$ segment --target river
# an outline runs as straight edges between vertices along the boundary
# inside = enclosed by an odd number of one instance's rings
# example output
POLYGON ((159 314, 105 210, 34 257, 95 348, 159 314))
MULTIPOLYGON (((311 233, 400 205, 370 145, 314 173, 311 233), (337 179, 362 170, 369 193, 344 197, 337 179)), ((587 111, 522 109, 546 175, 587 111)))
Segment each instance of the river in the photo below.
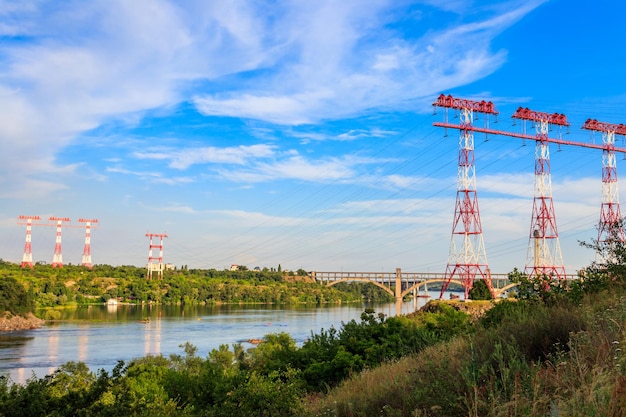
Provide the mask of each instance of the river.
MULTIPOLYGON (((39 378, 52 373, 61 365, 70 361, 82 361, 94 372, 100 369, 111 370, 121 360, 127 362, 132 359, 149 355, 184 354, 180 345, 188 342, 198 348, 198 355, 204 357, 213 349, 225 344, 242 343, 246 348, 254 346, 246 340, 260 338, 269 333, 287 332, 301 345, 312 333, 318 333, 321 329, 340 328, 342 323, 359 318, 364 309, 369 307, 388 316, 410 313, 424 304, 428 299, 418 298, 401 304, 358 304, 319 306, 232 305, 210 306, 149 306, 119 305, 115 306, 97 305, 63 311, 62 320, 45 324, 41 329, 0 334, 0 375, 10 377, 13 382, 22 383, 34 375, 39 378)), ((440 293, 430 292, 432 298, 438 297, 440 293)))

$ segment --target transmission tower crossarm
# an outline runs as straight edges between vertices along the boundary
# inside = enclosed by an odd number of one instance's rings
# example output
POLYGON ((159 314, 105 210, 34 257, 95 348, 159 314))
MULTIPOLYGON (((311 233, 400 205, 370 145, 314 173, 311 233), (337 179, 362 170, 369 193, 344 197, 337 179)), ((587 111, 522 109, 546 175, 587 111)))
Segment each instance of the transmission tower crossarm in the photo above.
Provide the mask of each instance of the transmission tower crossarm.
POLYGON ((519 107, 514 113, 511 117, 516 119, 533 121, 536 122, 545 122, 549 124, 564 126, 570 126, 570 124, 567 120, 567 118, 564 114, 540 112, 532 110, 528 108, 519 107))
POLYGON ((605 132, 613 132, 620 135, 626 136, 626 126, 623 124, 616 124, 601 122, 595 119, 587 119, 581 127, 581 129, 594 131, 605 132))
POLYGON ((437 101, 432 104, 435 107, 450 108, 460 110, 464 109, 482 113, 497 115, 499 112, 495 109, 495 105, 489 101, 472 101, 472 100, 456 98, 450 95, 441 94, 438 98, 437 101))
MULTIPOLYGON (((473 125, 469 126, 444 122, 434 122, 432 126, 455 129, 465 129, 475 131, 475 132, 512 137, 523 139, 534 140, 538 139, 536 135, 500 130, 476 126, 473 125)), ((605 149, 605 145, 598 144, 578 142, 548 137, 544 140, 550 143, 554 143, 559 145, 576 146, 601 150, 605 149)), ((626 148, 613 147, 614 151, 617 152, 626 154, 626 148)))

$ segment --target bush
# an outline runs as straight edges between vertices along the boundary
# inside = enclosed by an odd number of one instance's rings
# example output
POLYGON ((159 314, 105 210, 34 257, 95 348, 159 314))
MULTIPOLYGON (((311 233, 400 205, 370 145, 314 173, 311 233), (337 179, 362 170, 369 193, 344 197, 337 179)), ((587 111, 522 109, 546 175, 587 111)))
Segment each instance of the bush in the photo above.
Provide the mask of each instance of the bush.
POLYGON ((473 285, 468 294, 469 299, 474 300, 492 300, 493 298, 492 294, 484 279, 480 279, 474 281, 473 285))
POLYGON ((23 315, 34 312, 34 304, 32 298, 29 293, 25 290, 24 286, 19 283, 14 278, 5 276, 5 277, 0 278, 0 312, 8 311, 15 315, 23 315))

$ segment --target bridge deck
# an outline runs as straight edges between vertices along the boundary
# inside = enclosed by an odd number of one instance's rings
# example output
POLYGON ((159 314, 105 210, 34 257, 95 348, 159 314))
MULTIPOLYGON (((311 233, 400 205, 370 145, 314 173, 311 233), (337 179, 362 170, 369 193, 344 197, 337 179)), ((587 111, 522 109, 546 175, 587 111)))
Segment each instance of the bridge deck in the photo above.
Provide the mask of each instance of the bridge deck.
MULTIPOLYGON (((441 282, 445 282, 447 278, 445 273, 438 273, 402 272, 399 268, 394 272, 338 272, 316 271, 311 272, 311 277, 322 284, 331 285, 334 283, 352 281, 371 282, 379 286, 393 294, 399 295, 399 292, 407 293, 410 288, 417 288, 425 284, 441 282), (394 287, 399 283, 401 285, 397 292, 394 287)), ((494 274, 490 274, 492 285, 495 291, 504 289, 512 284, 507 274, 494 274)), ((577 279, 579 275, 566 275, 567 280, 577 279)), ((457 278, 450 281, 462 284, 457 278)))

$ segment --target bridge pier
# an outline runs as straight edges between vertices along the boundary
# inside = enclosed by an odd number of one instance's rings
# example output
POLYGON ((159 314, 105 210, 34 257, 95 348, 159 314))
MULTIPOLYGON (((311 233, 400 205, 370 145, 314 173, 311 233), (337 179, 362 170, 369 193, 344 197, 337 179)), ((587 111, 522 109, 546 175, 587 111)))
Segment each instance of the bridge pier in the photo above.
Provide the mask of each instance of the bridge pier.
POLYGON ((396 268, 395 275, 395 291, 396 311, 396 315, 401 315, 402 311, 402 304, 403 300, 402 293, 402 275, 401 268, 396 268))
POLYGON ((395 296, 396 302, 400 301, 401 302, 403 297, 402 296, 402 275, 401 268, 396 268, 395 275, 395 296))

